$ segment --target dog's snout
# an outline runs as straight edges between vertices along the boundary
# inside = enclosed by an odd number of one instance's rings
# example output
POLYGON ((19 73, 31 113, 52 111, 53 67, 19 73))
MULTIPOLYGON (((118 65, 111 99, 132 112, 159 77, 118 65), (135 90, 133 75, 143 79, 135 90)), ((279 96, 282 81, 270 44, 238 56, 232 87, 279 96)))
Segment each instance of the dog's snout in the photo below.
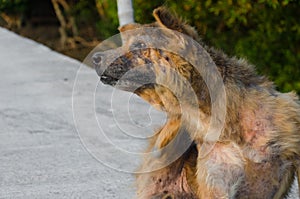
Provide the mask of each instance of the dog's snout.
POLYGON ((96 53, 92 56, 93 64, 98 65, 100 65, 101 62, 104 54, 102 52, 98 52, 96 53))

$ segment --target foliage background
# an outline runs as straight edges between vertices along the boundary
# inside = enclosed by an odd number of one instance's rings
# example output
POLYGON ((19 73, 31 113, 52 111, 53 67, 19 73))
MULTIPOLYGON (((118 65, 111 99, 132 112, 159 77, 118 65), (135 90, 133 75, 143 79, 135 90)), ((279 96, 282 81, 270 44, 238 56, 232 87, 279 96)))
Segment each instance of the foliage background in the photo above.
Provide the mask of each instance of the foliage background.
MULTIPOLYGON (((135 13, 135 18, 138 23, 148 23, 153 21, 152 10, 160 5, 164 5, 169 7, 185 19, 199 31, 205 41, 210 45, 223 50, 230 55, 246 58, 257 67, 259 73, 264 74, 274 81, 281 91, 285 91, 296 90, 300 95, 300 23, 300 1, 296 0, 238 0, 240 1, 228 0, 153 0, 145 2, 144 0, 133 0, 135 13)), ((83 29, 87 27, 92 28, 96 37, 100 40, 105 39, 117 33, 118 22, 116 0, 67 0, 70 6, 77 25, 79 29, 83 29)), ((33 0, 0 0, 0 12, 13 13, 28 13, 33 0)))

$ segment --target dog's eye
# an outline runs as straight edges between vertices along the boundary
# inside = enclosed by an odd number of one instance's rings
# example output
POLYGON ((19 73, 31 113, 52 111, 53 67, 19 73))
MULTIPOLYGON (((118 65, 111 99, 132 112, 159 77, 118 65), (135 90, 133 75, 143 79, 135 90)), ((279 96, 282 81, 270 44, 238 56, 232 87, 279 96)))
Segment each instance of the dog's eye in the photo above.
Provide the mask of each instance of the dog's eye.
POLYGON ((136 42, 131 45, 130 49, 132 50, 137 49, 141 49, 146 47, 146 44, 144 42, 138 41, 140 42, 136 42))

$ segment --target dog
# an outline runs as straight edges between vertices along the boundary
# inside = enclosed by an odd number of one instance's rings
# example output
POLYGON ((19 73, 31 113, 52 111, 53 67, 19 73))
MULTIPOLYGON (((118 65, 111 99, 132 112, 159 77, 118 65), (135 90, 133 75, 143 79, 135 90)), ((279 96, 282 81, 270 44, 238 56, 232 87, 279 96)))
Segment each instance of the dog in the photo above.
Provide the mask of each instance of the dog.
POLYGON ((164 7, 160 7, 152 11, 156 22, 149 24, 129 24, 119 28, 123 43, 122 48, 96 53, 93 58, 96 70, 102 82, 125 91, 133 92, 158 109, 166 112, 167 118, 165 125, 161 127, 149 141, 149 146, 146 152, 159 151, 159 154, 145 156, 136 178, 138 198, 162 198, 166 199, 189 198, 201 199, 214 198, 282 198, 286 197, 293 182, 295 174, 300 180, 300 104, 299 99, 295 93, 281 93, 276 90, 274 84, 266 78, 257 74, 253 65, 249 64, 246 60, 228 56, 221 51, 206 45, 194 29, 164 7), (221 126, 220 133, 210 133, 210 128, 214 128, 221 126), (216 118, 216 126, 212 125, 212 119, 216 118))

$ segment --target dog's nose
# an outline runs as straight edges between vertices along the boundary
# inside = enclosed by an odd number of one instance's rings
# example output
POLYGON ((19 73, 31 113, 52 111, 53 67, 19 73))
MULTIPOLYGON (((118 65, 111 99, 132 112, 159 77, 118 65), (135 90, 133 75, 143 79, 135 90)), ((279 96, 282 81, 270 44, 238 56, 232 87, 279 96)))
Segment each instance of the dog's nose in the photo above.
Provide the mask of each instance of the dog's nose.
POLYGON ((103 55, 103 53, 102 52, 98 52, 96 53, 92 56, 93 64, 97 66, 99 66, 101 62, 103 55))
POLYGON ((103 66, 104 64, 103 65, 104 57, 104 53, 102 52, 96 52, 98 53, 94 53, 92 57, 92 60, 94 67, 95 68, 98 75, 101 76, 104 71, 103 71, 105 67, 103 66))

